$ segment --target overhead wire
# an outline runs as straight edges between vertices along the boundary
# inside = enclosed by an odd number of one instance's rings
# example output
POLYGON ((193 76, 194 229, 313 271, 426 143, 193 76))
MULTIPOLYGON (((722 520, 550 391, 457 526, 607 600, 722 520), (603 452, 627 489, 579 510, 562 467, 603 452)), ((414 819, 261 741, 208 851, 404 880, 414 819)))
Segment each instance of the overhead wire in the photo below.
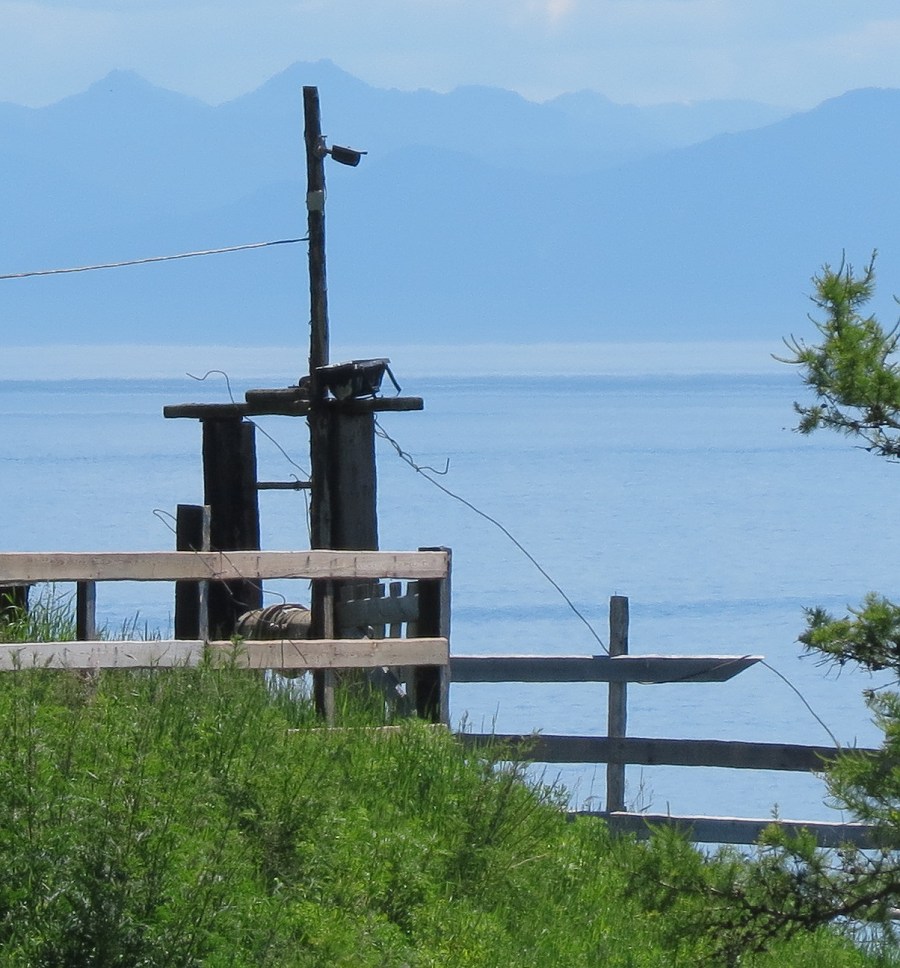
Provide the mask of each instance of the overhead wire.
POLYGON ((309 240, 307 236, 301 238, 281 239, 173 254, 82 266, 36 270, 14 273, 0 274, 0 281, 35 277, 78 273, 177 260, 236 252, 275 246, 294 244, 309 240))

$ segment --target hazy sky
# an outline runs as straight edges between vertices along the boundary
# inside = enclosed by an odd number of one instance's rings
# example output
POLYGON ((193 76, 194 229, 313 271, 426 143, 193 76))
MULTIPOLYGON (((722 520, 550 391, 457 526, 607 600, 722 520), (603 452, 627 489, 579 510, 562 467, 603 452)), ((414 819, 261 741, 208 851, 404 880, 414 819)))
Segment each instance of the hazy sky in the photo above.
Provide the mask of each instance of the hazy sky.
POLYGON ((857 86, 900 86, 900 4, 895 0, 292 0, 0 0, 0 100, 38 106, 79 91, 114 68, 134 69, 153 82, 216 103, 244 93, 296 61, 328 58, 372 85, 409 89, 426 87, 444 91, 465 83, 509 87, 534 100, 589 87, 618 101, 634 103, 740 97, 803 108, 857 86))

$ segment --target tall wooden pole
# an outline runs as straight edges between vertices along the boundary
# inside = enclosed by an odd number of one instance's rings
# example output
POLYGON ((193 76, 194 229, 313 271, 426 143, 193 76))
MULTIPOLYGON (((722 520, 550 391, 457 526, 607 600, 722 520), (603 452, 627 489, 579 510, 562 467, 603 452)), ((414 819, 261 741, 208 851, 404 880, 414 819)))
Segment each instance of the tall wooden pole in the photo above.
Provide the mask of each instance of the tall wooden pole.
POLYGON ((332 548, 329 421, 324 405, 326 391, 318 379, 317 368, 329 363, 329 338, 325 252, 325 201, 324 144, 322 135, 318 91, 316 87, 304 86, 303 91, 307 181, 310 305, 310 336, 309 367, 311 398, 311 412, 309 416, 311 477, 310 542, 313 549, 332 548))
POLYGON ((306 158, 307 164, 307 194, 311 325, 309 364, 314 400, 321 399, 322 393, 317 384, 316 369, 329 363, 329 336, 325 255, 325 185, 324 164, 325 148, 321 130, 320 108, 317 87, 303 87, 306 158))
POLYGON ((306 150, 309 253, 310 321, 309 371, 311 392, 310 435, 311 487, 310 532, 312 549, 332 548, 330 501, 328 417, 324 407, 325 390, 318 380, 317 368, 329 363, 329 342, 325 250, 325 201, 324 142, 322 135, 318 89, 307 85, 303 89, 305 146, 306 150))
MULTIPOLYGON (((326 392, 318 377, 317 368, 329 363, 329 338, 325 252, 325 191, 324 152, 318 91, 316 87, 303 86, 305 144, 307 168, 307 194, 310 302, 310 335, 309 366, 311 407, 309 416, 311 477, 310 542, 312 549, 332 548, 329 416, 325 407, 326 392)), ((311 590, 311 636, 323 639, 330 630, 333 634, 333 590, 329 582, 313 582, 311 590)), ((319 713, 331 723, 334 715, 334 673, 318 670, 313 676, 314 700, 319 713)))
MULTIPOLYGON (((372 413, 355 413, 330 404, 317 370, 329 363, 329 332, 325 262, 325 184, 324 161, 327 151, 322 134, 318 90, 314 87, 303 87, 307 178, 310 296, 310 412, 309 416, 311 477, 310 540, 312 549, 374 550, 378 548, 374 417, 372 413)), ((313 582, 311 632, 315 638, 326 638, 336 590, 324 582, 313 582)), ((331 703, 331 673, 314 674, 315 699, 320 711, 328 716, 331 703)))

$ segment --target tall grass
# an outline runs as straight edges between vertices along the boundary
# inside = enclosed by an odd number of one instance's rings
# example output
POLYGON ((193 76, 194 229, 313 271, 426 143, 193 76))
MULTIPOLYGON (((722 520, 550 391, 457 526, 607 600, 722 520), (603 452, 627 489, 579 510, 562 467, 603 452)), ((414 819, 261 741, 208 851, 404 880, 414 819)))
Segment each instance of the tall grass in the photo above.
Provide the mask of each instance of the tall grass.
POLYGON ((74 594, 61 595, 54 585, 44 585, 37 599, 28 608, 12 605, 10 598, 0 599, 0 643, 10 643, 36 641, 72 641, 75 637, 74 594))
MULTIPOLYGON (((694 928, 706 897, 679 895, 666 887, 667 873, 699 863, 697 852, 673 836, 643 844, 611 839, 601 821, 566 822, 561 791, 527 784, 517 768, 465 752, 447 731, 412 721, 390 730, 322 729, 298 689, 230 668, 106 671, 89 680, 60 671, 28 669, 0 675, 0 947, 0 964, 18 966, 369 966, 383 968, 530 966, 659 966, 716 964, 713 943, 694 928)), ((833 934, 819 933, 739 962, 750 966, 862 966, 876 963, 833 934)), ((380 705, 360 706, 358 696, 344 708, 349 721, 376 723, 380 705)))

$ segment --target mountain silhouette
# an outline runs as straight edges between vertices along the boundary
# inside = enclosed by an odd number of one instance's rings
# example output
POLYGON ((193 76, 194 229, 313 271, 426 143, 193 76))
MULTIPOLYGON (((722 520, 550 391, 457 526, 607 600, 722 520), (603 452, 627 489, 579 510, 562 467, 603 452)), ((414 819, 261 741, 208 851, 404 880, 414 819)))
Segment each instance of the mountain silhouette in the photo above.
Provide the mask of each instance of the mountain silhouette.
MULTIPOLYGON (((305 235, 305 173, 301 88, 318 85, 328 141, 369 151, 358 169, 327 163, 327 228, 329 303, 335 340, 371 344, 581 340, 774 339, 807 326, 809 279, 823 261, 865 260, 876 247, 887 283, 878 307, 890 307, 891 274, 900 259, 895 158, 900 144, 900 91, 875 89, 853 91, 796 115, 744 101, 639 107, 615 104, 595 92, 575 92, 538 105, 508 91, 473 86, 448 92, 384 90, 367 85, 328 61, 293 66, 241 98, 216 106, 155 87, 131 71, 116 71, 72 97, 38 110, 0 103, 0 274, 130 259, 305 235)), ((305 245, 296 245, 124 269, 1 282, 0 303, 9 343, 214 342, 241 344, 304 344, 309 313, 305 245)))

